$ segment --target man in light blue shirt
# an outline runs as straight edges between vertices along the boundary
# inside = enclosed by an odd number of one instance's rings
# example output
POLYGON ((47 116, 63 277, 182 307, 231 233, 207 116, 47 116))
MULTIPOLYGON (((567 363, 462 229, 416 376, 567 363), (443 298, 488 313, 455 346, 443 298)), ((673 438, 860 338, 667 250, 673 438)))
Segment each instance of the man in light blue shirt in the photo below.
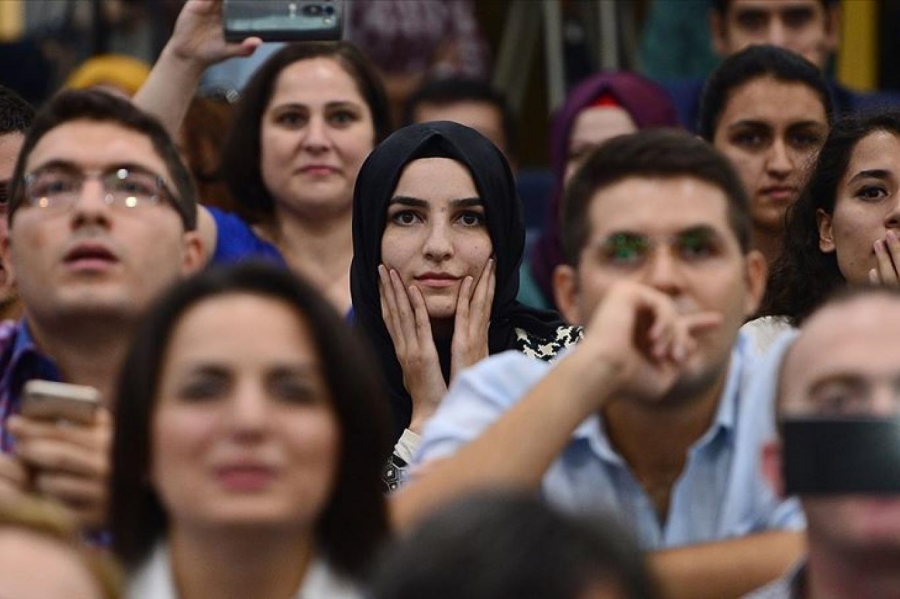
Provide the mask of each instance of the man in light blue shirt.
POLYGON ((646 549, 688 547, 656 553, 653 561, 664 590, 694 597, 735 596, 780 574, 800 552, 800 534, 770 530, 803 526, 797 504, 779 502, 760 474, 760 447, 774 435, 772 405, 748 403, 746 390, 754 374, 756 354, 748 340, 738 337, 738 328, 756 308, 764 289, 765 261, 750 245, 748 202, 740 182, 725 159, 700 140, 674 131, 650 131, 615 139, 593 153, 570 182, 563 213, 563 246, 568 264, 555 273, 556 299, 568 321, 588 324, 585 340, 553 366, 506 354, 493 357, 460 376, 426 430, 417 463, 429 462, 421 478, 395 498, 396 520, 403 525, 445 499, 471 489, 488 486, 541 487, 550 501, 578 512, 611 508, 632 526, 646 549))

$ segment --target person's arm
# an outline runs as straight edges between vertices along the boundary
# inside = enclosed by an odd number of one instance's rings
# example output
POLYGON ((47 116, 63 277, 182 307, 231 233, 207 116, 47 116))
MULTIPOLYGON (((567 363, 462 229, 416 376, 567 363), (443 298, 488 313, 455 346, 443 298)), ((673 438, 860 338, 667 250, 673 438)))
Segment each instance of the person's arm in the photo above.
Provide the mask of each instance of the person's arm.
POLYGON ((512 408, 482 434, 451 457, 429 465, 427 471, 393 496, 391 506, 393 522, 400 528, 407 527, 442 503, 484 487, 536 488, 550 465, 566 446, 573 431, 611 396, 657 398, 676 380, 682 362, 695 345, 691 335, 698 328, 717 325, 720 320, 718 315, 705 314, 680 316, 670 298, 646 287, 626 283, 618 285, 611 291, 593 319, 587 336, 580 346, 565 358, 512 408))
POLYGON ((133 100, 136 105, 157 117, 173 138, 177 138, 181 125, 204 70, 211 65, 231 57, 251 55, 262 42, 259 38, 248 38, 239 43, 226 43, 224 36, 222 14, 222 0, 188 0, 180 12, 171 37, 163 49, 148 78, 133 100))
POLYGON ((801 558, 805 550, 805 538, 803 533, 788 531, 770 531, 753 534, 742 538, 656 551, 649 554, 649 564, 658 584, 662 599, 722 599, 737 598, 768 583, 784 574, 793 564, 801 558))

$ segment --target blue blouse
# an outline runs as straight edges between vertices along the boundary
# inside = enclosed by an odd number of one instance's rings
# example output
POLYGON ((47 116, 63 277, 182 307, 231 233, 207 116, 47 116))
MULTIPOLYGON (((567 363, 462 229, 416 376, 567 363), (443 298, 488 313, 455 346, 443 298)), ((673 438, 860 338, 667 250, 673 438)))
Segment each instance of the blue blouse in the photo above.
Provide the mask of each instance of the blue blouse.
POLYGON ((253 259, 262 259, 286 267, 287 265, 279 250, 272 244, 260 238, 244 220, 235 214, 229 213, 217 208, 207 206, 206 208, 211 214, 217 226, 217 239, 215 251, 210 262, 214 264, 231 264, 253 259))

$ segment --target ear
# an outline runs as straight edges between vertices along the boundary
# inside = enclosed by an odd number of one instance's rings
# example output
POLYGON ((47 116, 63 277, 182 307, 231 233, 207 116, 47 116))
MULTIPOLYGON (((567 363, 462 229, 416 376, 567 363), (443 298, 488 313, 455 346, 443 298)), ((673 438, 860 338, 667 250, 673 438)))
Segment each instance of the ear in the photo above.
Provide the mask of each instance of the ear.
POLYGON ((188 231, 183 234, 183 253, 182 274, 186 276, 190 275, 200 270, 206 264, 207 260, 203 239, 200 233, 196 231, 188 231))
POLYGON ((768 272, 767 263, 762 253, 757 250, 750 250, 745 257, 745 271, 747 294, 745 302, 745 313, 747 317, 754 315, 759 307, 765 291, 768 272))
POLYGON ((565 320, 571 324, 582 324, 581 311, 579 307, 579 287, 576 268, 562 263, 554 269, 552 280, 554 299, 558 310, 565 320))
POLYGON ((729 53, 729 49, 728 38, 726 28, 726 15, 714 9, 710 9, 709 16, 709 23, 710 37, 713 51, 720 57, 725 58, 729 53))
POLYGON ((821 209, 817 209, 816 214, 817 225, 819 234, 819 249, 824 253, 830 253, 836 250, 835 244, 833 239, 832 220, 832 216, 821 209))
POLYGON ((782 469, 782 446, 780 441, 776 440, 770 440, 765 443, 762 448, 761 463, 762 472, 764 477, 770 485, 774 493, 780 498, 785 498, 785 488, 782 469))
POLYGON ((828 56, 836 51, 839 47, 841 38, 842 16, 840 2, 836 2, 826 9, 825 20, 825 26, 826 36, 824 44, 828 56))

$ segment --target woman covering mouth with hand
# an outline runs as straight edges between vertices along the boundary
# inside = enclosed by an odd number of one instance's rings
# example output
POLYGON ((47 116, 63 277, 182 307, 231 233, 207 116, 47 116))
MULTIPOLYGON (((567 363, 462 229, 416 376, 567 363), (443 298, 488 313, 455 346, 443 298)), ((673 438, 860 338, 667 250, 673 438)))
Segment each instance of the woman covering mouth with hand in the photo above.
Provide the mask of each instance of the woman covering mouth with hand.
POLYGON ((434 413, 456 374, 489 355, 514 348, 547 361, 580 337, 580 328, 566 326, 555 313, 531 309, 516 301, 525 234, 519 199, 516 195, 512 175, 504 156, 490 141, 472 129, 452 122, 434 122, 408 126, 391 135, 370 155, 360 171, 354 195, 353 232, 354 256, 351 268, 351 288, 356 321, 377 350, 388 382, 396 437, 401 437, 384 478, 390 488, 397 487, 399 472, 411 458, 424 422, 434 413))

